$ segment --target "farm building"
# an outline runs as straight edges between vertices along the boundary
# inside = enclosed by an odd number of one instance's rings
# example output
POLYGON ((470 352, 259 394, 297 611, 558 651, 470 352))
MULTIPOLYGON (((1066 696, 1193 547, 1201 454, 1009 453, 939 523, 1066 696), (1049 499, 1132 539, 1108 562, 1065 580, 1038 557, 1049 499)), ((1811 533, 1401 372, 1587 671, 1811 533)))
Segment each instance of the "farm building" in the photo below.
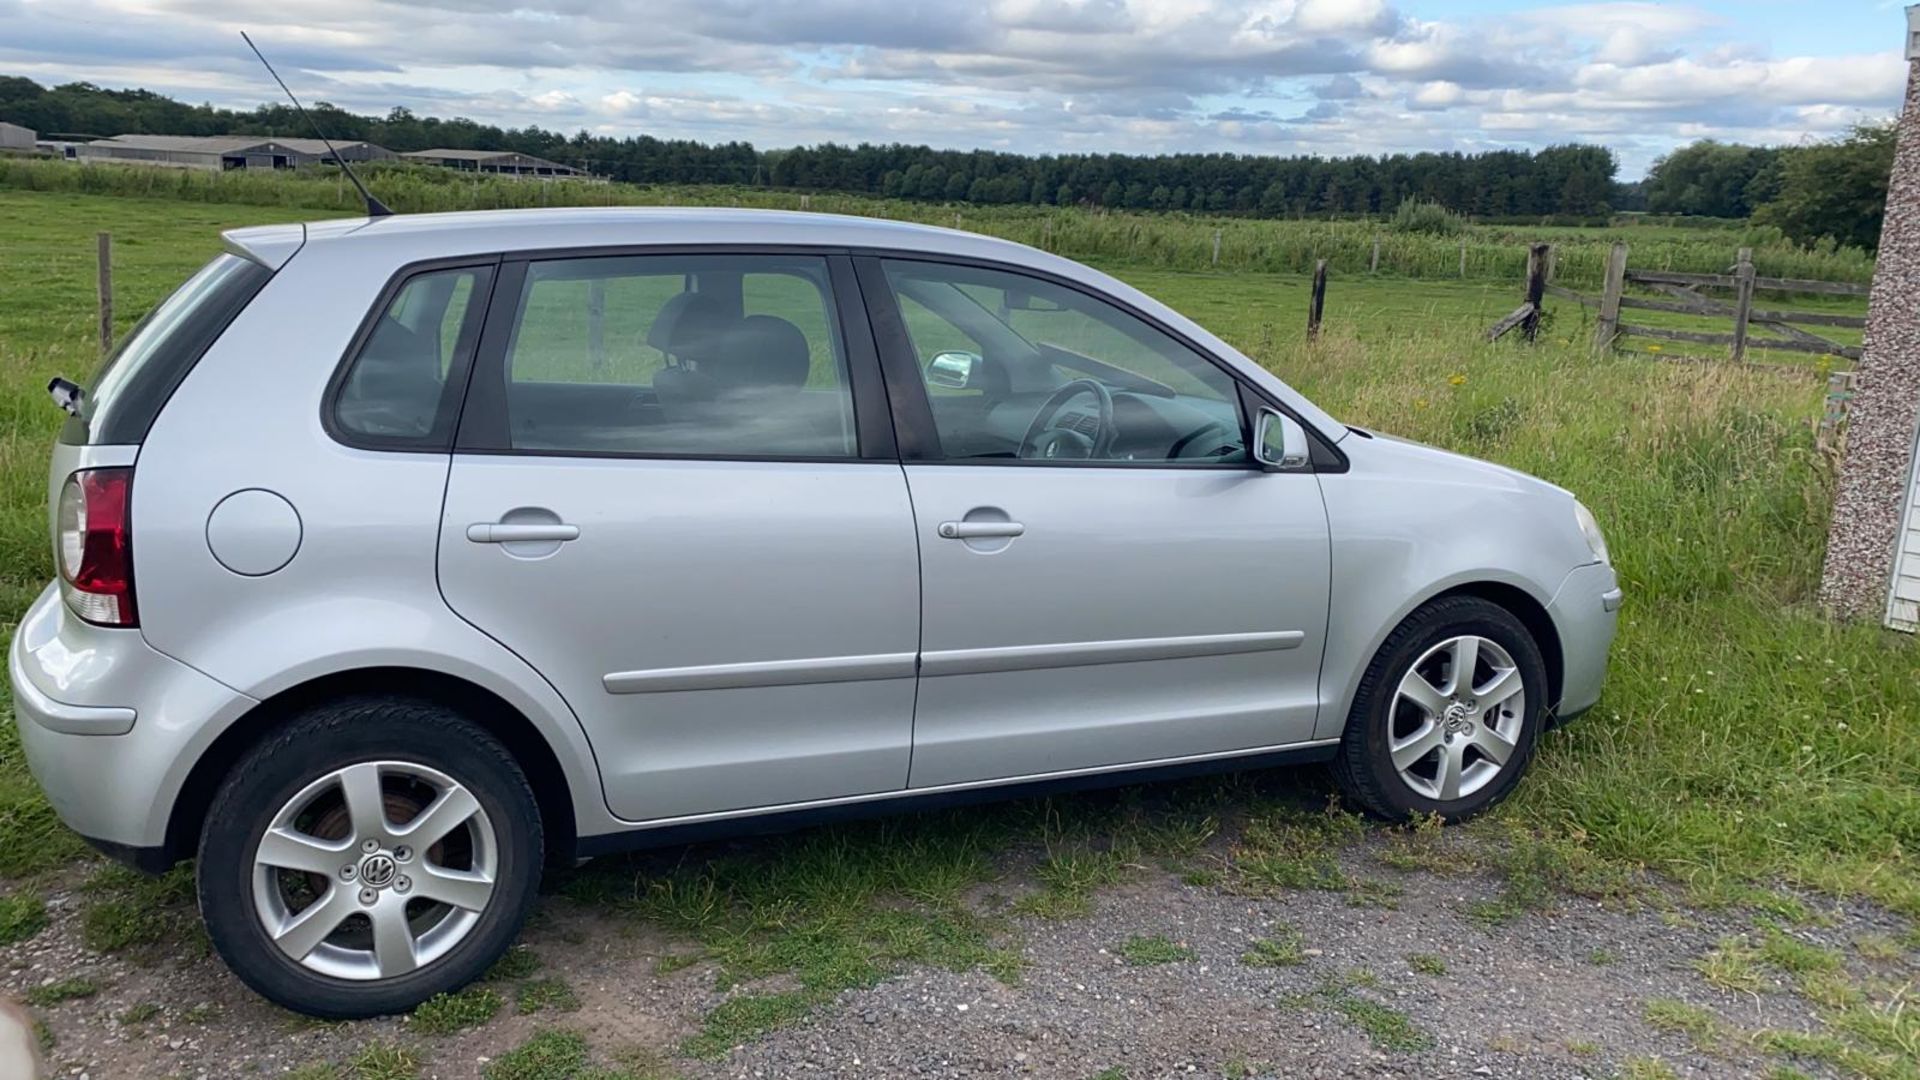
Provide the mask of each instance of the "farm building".
POLYGON ((1909 80, 1897 128, 1896 149, 1869 308, 1863 356, 1857 366, 1844 452, 1832 515, 1820 600, 1839 615, 1880 618, 1890 627, 1911 632, 1920 629, 1920 393, 1920 5, 1907 8, 1909 80))
POLYGON ((37 136, 35 130, 0 120, 0 150, 13 151, 34 151, 37 136))
POLYGON ((461 170, 493 175, 545 179, 591 179, 590 174, 559 163, 516 152, 456 149, 431 149, 400 154, 403 159, 461 170))
MULTIPOLYGON (((325 163, 331 159, 325 143, 318 139, 262 136, 185 136, 128 134, 78 145, 73 158, 82 162, 107 161, 215 171, 248 168, 287 168, 325 163)), ((351 162, 393 158, 393 152, 368 142, 346 141, 333 143, 342 158, 351 162)))

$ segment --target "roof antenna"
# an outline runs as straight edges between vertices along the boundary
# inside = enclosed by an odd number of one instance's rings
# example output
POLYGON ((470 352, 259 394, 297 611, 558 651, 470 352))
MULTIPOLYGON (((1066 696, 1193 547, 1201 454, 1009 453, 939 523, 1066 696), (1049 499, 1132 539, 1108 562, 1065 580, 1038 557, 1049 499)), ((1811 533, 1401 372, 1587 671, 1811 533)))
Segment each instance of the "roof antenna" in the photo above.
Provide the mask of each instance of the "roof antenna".
POLYGON ((392 216, 393 211, 374 196, 351 169, 344 159, 273 68, 246 32, 242 31, 241 36, 312 129, 315 136, 325 144, 334 161, 353 184, 365 202, 368 217, 392 216))

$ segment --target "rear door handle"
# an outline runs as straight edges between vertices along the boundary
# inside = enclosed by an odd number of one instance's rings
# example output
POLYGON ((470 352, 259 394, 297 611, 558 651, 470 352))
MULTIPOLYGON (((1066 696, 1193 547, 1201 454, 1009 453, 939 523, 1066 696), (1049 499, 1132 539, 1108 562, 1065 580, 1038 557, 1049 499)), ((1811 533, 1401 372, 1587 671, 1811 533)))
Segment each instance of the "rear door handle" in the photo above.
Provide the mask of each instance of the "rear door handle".
POLYGON ((937 530, 940 537, 948 539, 1007 538, 1018 537, 1024 535, 1024 525, 1018 522, 982 521, 950 521, 939 524, 937 530))
POLYGON ((564 542, 577 539, 581 533, 577 526, 561 523, 477 523, 469 526, 466 535, 471 542, 482 543, 564 542))

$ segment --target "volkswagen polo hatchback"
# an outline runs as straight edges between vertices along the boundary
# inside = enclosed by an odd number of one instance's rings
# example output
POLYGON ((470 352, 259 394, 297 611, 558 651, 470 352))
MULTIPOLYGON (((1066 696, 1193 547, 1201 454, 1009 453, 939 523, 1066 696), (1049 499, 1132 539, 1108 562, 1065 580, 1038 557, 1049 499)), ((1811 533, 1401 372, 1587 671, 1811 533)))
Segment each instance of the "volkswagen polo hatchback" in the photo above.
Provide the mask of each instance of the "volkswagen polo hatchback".
POLYGON ((1349 798, 1378 815, 1468 817, 1517 784, 1543 724, 1597 700, 1621 594, 1593 517, 1566 491, 1506 469, 1343 425, 1203 328, 1111 277, 1037 250, 972 234, 867 219, 745 211, 626 209, 406 216, 234 230, 220 255, 152 312, 85 388, 55 385, 70 414, 54 450, 48 492, 58 574, 16 632, 10 666, 19 731, 33 770, 62 819, 101 849, 151 871, 196 857, 200 906, 217 951, 246 983, 285 1007, 332 1018, 398 1011, 481 975, 518 932, 545 864, 668 839, 993 793, 1278 762, 1328 761, 1349 798))

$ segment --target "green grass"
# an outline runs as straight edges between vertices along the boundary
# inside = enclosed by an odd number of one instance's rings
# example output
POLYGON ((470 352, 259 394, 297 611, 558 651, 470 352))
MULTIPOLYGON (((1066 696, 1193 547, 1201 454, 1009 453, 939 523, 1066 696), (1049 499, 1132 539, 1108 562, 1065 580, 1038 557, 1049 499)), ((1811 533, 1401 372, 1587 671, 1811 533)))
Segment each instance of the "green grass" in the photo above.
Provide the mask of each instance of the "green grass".
MULTIPOLYGON (((1387 222, 1359 220, 1282 220, 1029 206, 956 206, 816 192, 803 198, 814 211, 861 214, 955 226, 1034 244, 1080 260, 1131 262, 1187 270, 1309 274, 1318 258, 1339 275, 1367 275, 1378 243, 1380 274, 1421 278, 1490 278, 1517 283, 1523 278, 1527 243, 1545 241, 1555 245, 1555 279, 1564 284, 1598 283, 1612 241, 1629 241, 1637 268, 1724 273, 1739 246, 1754 247, 1756 269, 1761 275, 1863 281, 1871 274, 1872 258, 1857 249, 1803 249, 1786 241, 1777 230, 1753 227, 1679 228, 1660 223, 1624 222, 1604 227, 1472 226, 1456 237, 1395 230, 1387 222)), ((162 198, 193 204, 262 205, 290 209, 361 213, 361 202, 336 174, 207 173, 106 165, 81 168, 58 162, 0 159, 0 189, 162 198)), ((369 184, 382 199, 401 212, 437 211, 558 205, 721 205, 797 210, 803 205, 802 194, 752 187, 526 184, 513 181, 456 176, 440 169, 366 169, 369 184)))
POLYGON ((81 912, 82 939, 89 948, 102 953, 132 952, 145 956, 163 948, 178 950, 183 946, 203 952, 207 944, 194 905, 194 884, 190 866, 182 866, 155 878, 118 865, 108 865, 92 875, 82 887, 86 897, 81 912))
POLYGON ((37 1007, 46 1007, 73 1000, 94 997, 100 990, 99 985, 91 980, 80 977, 71 977, 31 987, 24 996, 27 1003, 37 1007))
POLYGON ((1626 1059, 1619 1074, 1620 1080, 1678 1080, 1678 1075, 1668 1063, 1656 1057, 1637 1056, 1626 1059))
POLYGON ((1369 997, 1354 993, 1353 987, 1377 988, 1378 980, 1364 971, 1349 974, 1345 979, 1325 984, 1313 991, 1287 997, 1283 1002, 1293 1007, 1320 1007, 1336 1012, 1361 1031, 1380 1050, 1404 1053, 1415 1053, 1432 1049, 1436 1044, 1434 1037, 1416 1024, 1405 1014, 1369 997))
POLYGON ((541 959, 533 950, 523 944, 510 947, 492 966, 483 977, 487 981, 514 981, 529 978, 541 967, 541 959))
MULTIPOLYGON (((1128 215, 1055 225, 1056 247, 1101 255, 1102 265, 1216 330, 1341 419, 1505 463, 1572 489, 1593 507, 1607 531, 1628 596, 1603 703, 1588 718, 1543 736, 1533 774, 1489 824, 1473 826, 1507 885, 1486 916, 1510 920, 1569 892, 1629 904, 1646 872, 1681 881, 1698 898, 1777 890, 1872 900, 1909 917, 1920 916, 1914 837, 1920 836, 1920 748, 1911 719, 1920 713, 1920 647, 1870 625, 1833 625, 1813 610, 1833 469, 1813 448, 1811 425, 1822 405, 1815 360, 1781 372, 1659 362, 1643 354, 1590 356, 1573 306, 1561 304, 1538 345, 1481 343, 1477 333, 1518 302, 1518 271, 1461 281, 1335 273, 1322 340, 1304 343, 1305 278, 1250 270, 1296 257, 1258 246, 1329 242, 1347 234, 1244 223, 1224 240, 1235 272, 1197 272, 1172 219, 1127 239, 1128 215)), ((565 891, 684 935, 724 988, 783 973, 800 989, 736 998, 694 1038, 713 1051, 910 964, 984 968, 1012 979, 1019 969, 1001 917, 969 902, 969 891, 1007 877, 1020 914, 1075 916, 1103 889, 1149 869, 1154 859, 1214 850, 1205 869, 1226 887, 1254 892, 1355 887, 1338 855, 1367 830, 1357 819, 1301 808, 1325 795, 1309 776, 1275 774, 839 826, 725 850, 697 848, 684 863, 607 859, 565 879, 565 891)), ((83 378, 93 367, 93 232, 114 231, 121 329, 218 248, 218 227, 318 216, 302 208, 10 190, 0 204, 0 367, 9 376, 0 395, 0 620, 13 621, 49 576, 43 468, 58 417, 39 388, 56 372, 83 378)), ((150 949, 194 931, 190 884, 183 874, 154 884, 107 872, 86 893, 81 930, 96 950, 150 949)), ((57 870, 87 850, 53 816, 26 773, 12 725, 0 725, 0 879, 16 881, 57 870)), ((1392 831, 1378 849, 1390 866, 1421 871, 1454 865, 1451 847, 1392 831)), ((1703 260, 1724 238, 1635 236, 1635 251, 1697 241, 1703 260)), ((1735 984, 1773 964, 1741 952, 1727 974, 1735 984)), ((1043 220, 983 221, 1016 237, 1043 220)), ((1814 274, 1816 268, 1763 262, 1762 273, 1814 274)), ((1476 233, 1473 241, 1518 250, 1518 240, 1476 233)))
POLYGON ((415 1032, 428 1035, 448 1035, 484 1024, 498 1012, 505 1002, 500 994, 489 986, 481 985, 454 992, 437 994, 417 1007, 411 1015, 409 1026, 415 1032))
POLYGON ((588 1061, 588 1045, 585 1037, 576 1032, 562 1029, 550 1029, 538 1033, 486 1066, 482 1073, 484 1080, 570 1080, 586 1068, 588 1061))
POLYGON ((48 924, 45 902, 36 894, 24 891, 0 897, 0 946, 9 945, 31 938, 48 924))
POLYGON ((346 1073, 348 1080, 418 1080, 422 1064, 416 1052, 398 1043, 390 1042, 375 1042, 367 1045, 360 1050, 348 1065, 346 1073))
POLYGON ((1436 955, 1423 953, 1413 953, 1408 956, 1409 967, 1416 973, 1432 977, 1437 977, 1447 975, 1448 968, 1443 958, 1436 955))
POLYGON ((1699 1049, 1712 1051, 1719 1047, 1724 1034, 1721 1023, 1709 1010, 1672 999, 1659 998, 1647 1001, 1643 1007, 1643 1018, 1653 1027, 1659 1030, 1685 1034, 1699 1049))
POLYGON ((1258 967, 1282 967, 1299 966, 1305 962, 1302 937, 1298 930, 1287 926, 1277 927, 1273 936, 1254 940, 1242 958, 1242 964, 1258 967))
POLYGON ((1116 947, 1115 952, 1128 966, 1155 966, 1191 960, 1195 955, 1192 949, 1162 936, 1133 936, 1116 947))
POLYGON ((554 977, 526 981, 518 988, 516 999, 518 1012, 525 1014, 545 1011, 568 1012, 577 1010, 580 1006, 579 1000, 571 987, 565 980, 554 977))
POLYGON ((143 1002, 129 1007, 115 1017, 117 1023, 123 1026, 139 1026, 158 1017, 163 1011, 161 1006, 152 1002, 143 1002))

